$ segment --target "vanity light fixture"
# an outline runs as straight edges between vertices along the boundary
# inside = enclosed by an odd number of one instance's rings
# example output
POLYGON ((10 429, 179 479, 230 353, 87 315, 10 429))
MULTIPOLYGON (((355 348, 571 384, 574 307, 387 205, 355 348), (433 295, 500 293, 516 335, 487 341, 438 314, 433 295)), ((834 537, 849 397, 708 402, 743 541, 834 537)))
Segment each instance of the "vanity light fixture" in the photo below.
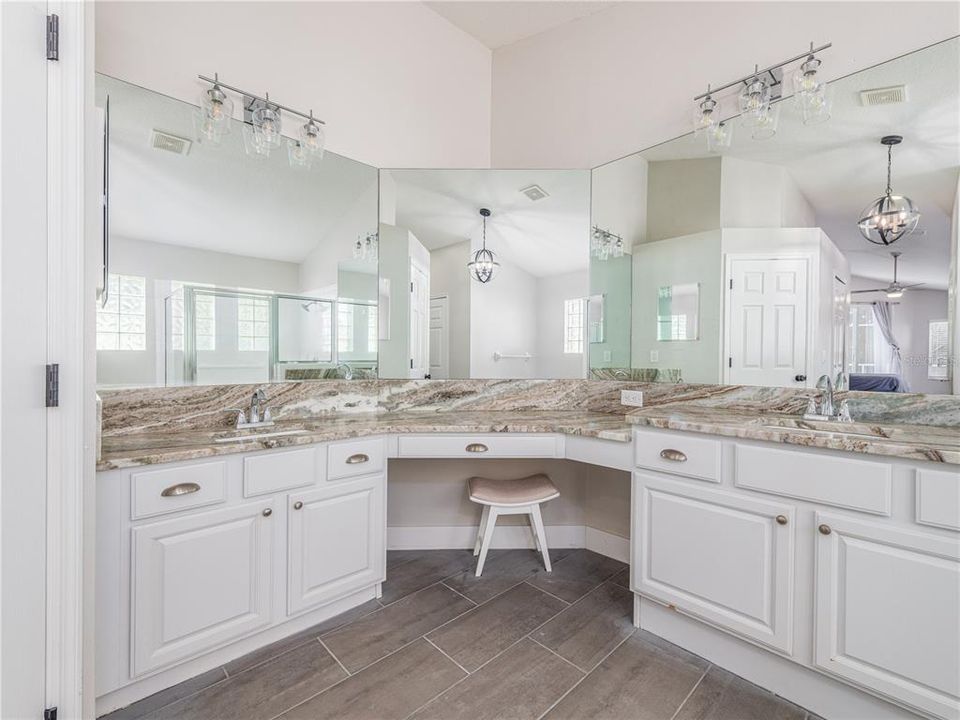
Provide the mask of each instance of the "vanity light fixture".
POLYGON ((903 139, 900 135, 889 135, 882 138, 880 142, 887 147, 888 154, 887 165, 887 184, 885 194, 874 201, 862 212, 858 225, 860 231, 864 238, 874 244, 888 246, 916 229, 920 216, 919 210, 908 197, 893 194, 891 184, 892 147, 901 143, 903 139))
POLYGON ((617 235, 598 226, 593 226, 591 237, 591 255, 601 261, 605 261, 611 258, 620 258, 624 256, 625 250, 622 236, 617 235))
POLYGON ((718 123, 720 114, 720 107, 718 102, 712 97, 710 85, 708 85, 706 94, 697 107, 694 116, 694 131, 696 135, 707 133, 716 127, 718 123))
POLYGON ((488 282, 493 278, 495 271, 500 265, 495 259, 494 254, 486 248, 486 224, 487 218, 491 216, 491 211, 486 208, 482 208, 478 211, 482 217, 482 248, 474 253, 472 261, 468 263, 468 269, 472 277, 479 282, 484 284, 488 282))
POLYGON ((743 121, 749 125, 753 125, 756 121, 760 120, 766 115, 770 105, 770 87, 765 78, 761 77, 759 67, 755 66, 754 75, 746 83, 738 97, 738 103, 743 121))
POLYGON ((813 53, 813 43, 811 42, 810 51, 805 60, 795 72, 793 77, 796 101, 800 109, 802 120, 805 125, 816 124, 824 122, 830 118, 832 101, 832 97, 827 83, 819 78, 818 74, 821 62, 813 53))
POLYGON ((263 97, 223 83, 216 73, 213 79, 199 74, 199 79, 212 85, 204 94, 201 105, 196 115, 196 132, 199 140, 206 139, 217 144, 222 135, 229 132, 229 122, 234 104, 225 91, 229 90, 244 97, 244 123, 243 132, 245 148, 248 154, 257 157, 268 157, 272 150, 280 147, 282 138, 282 123, 281 110, 301 118, 307 122, 299 129, 298 139, 288 139, 288 158, 291 166, 309 167, 314 159, 322 159, 325 143, 324 122, 314 117, 312 111, 305 113, 272 101, 267 92, 263 97))
POLYGON ((198 142, 207 142, 218 146, 224 135, 229 134, 233 111, 233 101, 224 91, 219 82, 218 76, 215 72, 212 86, 201 94, 200 106, 193 113, 194 128, 198 142))

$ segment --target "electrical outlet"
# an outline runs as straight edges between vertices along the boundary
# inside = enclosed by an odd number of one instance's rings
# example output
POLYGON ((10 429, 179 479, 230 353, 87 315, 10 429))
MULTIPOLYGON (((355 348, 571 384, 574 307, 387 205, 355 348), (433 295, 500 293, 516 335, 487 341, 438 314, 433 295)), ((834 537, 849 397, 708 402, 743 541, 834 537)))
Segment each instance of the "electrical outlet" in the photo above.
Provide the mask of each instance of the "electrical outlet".
POLYGON ((643 407, 643 391, 637 390, 621 390, 621 404, 624 405, 636 407, 643 407))
POLYGON ((659 351, 655 350, 651 350, 649 354, 649 358, 651 363, 655 363, 659 362, 659 351))

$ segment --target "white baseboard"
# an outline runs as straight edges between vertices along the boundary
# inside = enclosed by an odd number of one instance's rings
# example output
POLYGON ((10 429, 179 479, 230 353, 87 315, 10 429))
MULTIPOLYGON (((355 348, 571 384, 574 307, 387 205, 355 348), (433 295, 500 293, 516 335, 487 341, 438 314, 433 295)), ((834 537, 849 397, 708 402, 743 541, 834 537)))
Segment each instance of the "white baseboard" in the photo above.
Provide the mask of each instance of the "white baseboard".
MULTIPOLYGON (((478 526, 437 526, 433 527, 387 527, 387 546, 389 550, 444 549, 473 549, 478 531, 478 526)), ((524 525, 504 525, 497 527, 494 533, 491 548, 498 549, 534 548, 530 528, 524 525)), ((585 548, 585 528, 581 525, 569 526, 545 526, 548 546, 560 548, 585 548)))
POLYGON ((585 540, 584 547, 597 553, 629 564, 630 554, 630 543, 628 538, 624 538, 592 527, 585 527, 585 540))

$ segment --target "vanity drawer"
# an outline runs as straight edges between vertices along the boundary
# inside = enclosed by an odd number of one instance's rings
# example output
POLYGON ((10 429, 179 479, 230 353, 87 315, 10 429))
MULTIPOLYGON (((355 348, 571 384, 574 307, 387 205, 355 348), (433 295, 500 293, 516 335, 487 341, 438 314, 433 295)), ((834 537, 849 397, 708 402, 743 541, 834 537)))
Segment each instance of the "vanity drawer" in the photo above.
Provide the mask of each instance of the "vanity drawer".
POLYGON ((960 530, 960 473, 939 470, 920 469, 916 470, 916 523, 956 530, 960 530))
POLYGON ((244 457, 244 497, 252 497, 289 489, 304 487, 315 483, 318 478, 318 447, 308 447, 292 450, 244 457))
POLYGON ((131 519, 135 520, 224 502, 226 498, 227 465, 225 461, 213 461, 131 473, 131 519))
POLYGON ((886 462, 856 459, 841 456, 792 451, 779 448, 737 444, 735 448, 735 462, 734 483, 737 487, 881 515, 889 516, 891 511, 892 465, 886 462))
POLYGON ((444 458, 491 457, 497 458, 510 457, 535 457, 550 458, 563 456, 562 439, 555 435, 416 435, 400 436, 398 440, 398 457, 444 458))
POLYGON ((635 462, 637 466, 717 483, 720 483, 721 442, 717 439, 676 432, 641 430, 635 430, 635 462))
POLYGON ((335 480, 380 472, 384 469, 385 457, 385 451, 383 439, 371 439, 334 443, 328 445, 328 480, 335 480))

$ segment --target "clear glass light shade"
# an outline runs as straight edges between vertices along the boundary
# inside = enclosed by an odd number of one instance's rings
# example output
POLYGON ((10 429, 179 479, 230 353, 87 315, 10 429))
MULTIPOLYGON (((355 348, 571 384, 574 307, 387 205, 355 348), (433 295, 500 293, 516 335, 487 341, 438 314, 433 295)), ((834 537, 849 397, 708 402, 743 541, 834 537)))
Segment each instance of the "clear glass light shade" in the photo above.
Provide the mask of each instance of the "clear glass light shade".
POLYGON ((275 148, 280 146, 281 138, 281 121, 279 112, 275 107, 268 105, 261 105, 253 111, 252 116, 253 127, 259 134, 264 142, 270 146, 275 148))
POLYGON ((733 129, 733 125, 728 122, 720 122, 706 134, 708 152, 719 152, 730 147, 732 141, 733 129))
POLYGON ((309 169, 311 167, 314 156, 309 152, 300 141, 292 139, 287 139, 287 147, 289 164, 293 167, 309 169))
POLYGON ((709 131, 719 123, 720 107, 718 102, 708 95, 705 99, 701 101, 695 110, 693 119, 694 131, 698 136, 703 133, 709 131))
POLYGON ((325 147, 325 134, 321 125, 311 119, 306 123, 300 127, 299 134, 300 145, 303 147, 304 151, 317 158, 322 158, 325 147))
POLYGON ((751 129, 751 138, 755 140, 764 140, 772 138, 776 135, 779 120, 780 108, 780 103, 775 103, 766 107, 765 111, 758 116, 750 118, 750 121, 745 123, 751 129))
POLYGON ((760 122, 770 107, 770 88, 764 80, 756 76, 748 82, 738 97, 738 102, 741 115, 746 123, 760 122))
POLYGON ((888 194, 877 199, 861 213, 861 217, 858 223, 859 230, 865 239, 877 245, 890 245, 905 235, 912 232, 916 229, 920 216, 920 212, 910 199, 903 196, 888 194))
POLYGON ((195 111, 193 119, 196 137, 199 142, 211 142, 217 145, 224 135, 229 134, 233 110, 233 101, 217 84, 202 93, 200 107, 195 111))
POLYGON ((819 60, 811 56, 794 72, 793 79, 795 100, 800 110, 803 123, 807 125, 823 122, 830 119, 832 104, 832 92, 827 83, 821 80, 818 72, 820 64, 819 60))
POLYGON ((268 158, 273 148, 266 140, 262 132, 257 128, 245 123, 243 126, 243 137, 245 150, 248 156, 263 159, 268 158))
POLYGON ((493 253, 485 248, 483 248, 475 252, 472 261, 468 263, 468 269, 473 278, 482 283, 487 283, 493 278, 495 271, 500 265, 495 259, 493 253))

